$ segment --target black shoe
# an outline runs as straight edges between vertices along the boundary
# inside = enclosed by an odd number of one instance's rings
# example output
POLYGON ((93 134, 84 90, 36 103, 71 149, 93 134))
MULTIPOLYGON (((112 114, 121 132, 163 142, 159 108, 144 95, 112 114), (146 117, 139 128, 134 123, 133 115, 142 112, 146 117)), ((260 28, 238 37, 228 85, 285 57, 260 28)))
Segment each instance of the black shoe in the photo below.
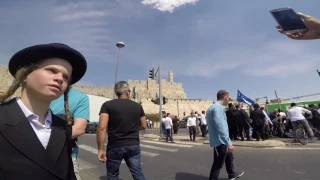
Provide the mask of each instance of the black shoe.
POLYGON ((244 174, 243 170, 242 172, 237 172, 234 174, 228 176, 228 179, 230 180, 234 180, 239 178, 244 174))

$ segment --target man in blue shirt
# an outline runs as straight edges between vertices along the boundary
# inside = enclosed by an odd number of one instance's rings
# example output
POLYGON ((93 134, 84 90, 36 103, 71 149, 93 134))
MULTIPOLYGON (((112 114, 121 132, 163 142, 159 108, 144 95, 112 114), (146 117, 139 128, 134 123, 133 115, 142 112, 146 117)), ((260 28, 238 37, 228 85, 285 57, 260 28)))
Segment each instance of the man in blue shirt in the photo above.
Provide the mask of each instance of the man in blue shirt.
POLYGON ((209 180, 218 180, 221 167, 222 169, 224 162, 226 165, 226 169, 229 176, 228 179, 230 180, 234 180, 238 178, 244 174, 244 172, 234 172, 233 157, 232 151, 233 153, 234 148, 229 137, 229 133, 227 121, 224 106, 228 105, 230 100, 230 96, 228 92, 224 90, 220 90, 217 94, 217 101, 209 107, 206 113, 206 118, 208 127, 209 135, 210 146, 214 148, 214 161, 211 169, 210 176, 209 180))
MULTIPOLYGON (((68 93, 68 98, 70 114, 74 121, 73 125, 72 126, 72 137, 73 141, 72 158, 74 167, 74 171, 78 180, 81 180, 79 172, 78 156, 78 152, 77 139, 80 135, 84 134, 87 126, 87 122, 89 122, 90 113, 89 104, 89 99, 87 95, 73 88, 71 88, 68 93)), ((51 102, 50 107, 53 113, 54 114, 64 119, 65 115, 64 104, 64 94, 57 99, 56 100, 51 102)))

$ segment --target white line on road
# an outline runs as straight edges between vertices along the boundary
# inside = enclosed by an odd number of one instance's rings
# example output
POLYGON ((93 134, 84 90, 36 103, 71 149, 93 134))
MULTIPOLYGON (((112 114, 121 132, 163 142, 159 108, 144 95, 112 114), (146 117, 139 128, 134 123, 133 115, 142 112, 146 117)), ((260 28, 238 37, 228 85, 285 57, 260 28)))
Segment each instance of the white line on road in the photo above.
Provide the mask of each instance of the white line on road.
MULTIPOLYGON (((175 143, 180 144, 193 145, 203 145, 203 143, 189 142, 179 141, 175 141, 175 143)), ((158 139, 151 139, 154 141, 158 141, 160 140, 158 139)), ((164 141, 159 141, 161 142, 166 142, 164 141)))
MULTIPOLYGON (((90 146, 85 145, 81 144, 82 145, 78 145, 79 148, 85 150, 94 154, 98 155, 98 150, 97 149, 90 146)), ((121 164, 122 162, 122 164, 126 162, 123 160, 122 160, 121 164)))
POLYGON ((152 157, 158 156, 159 154, 149 152, 143 151, 141 151, 141 155, 152 157))
POLYGON ((98 155, 98 151, 97 148, 93 148, 93 147, 81 144, 77 146, 80 147, 78 148, 85 150, 94 154, 98 155))
POLYGON ((164 148, 150 145, 140 144, 141 147, 149 148, 152 149, 165 151, 172 152, 176 152, 179 150, 177 149, 164 148))
POLYGON ((194 147, 190 145, 186 145, 173 143, 157 142, 155 141, 142 140, 141 142, 149 143, 162 145, 169 146, 181 147, 185 147, 189 148, 194 147))
POLYGON ((78 157, 79 169, 79 170, 92 169, 98 167, 90 163, 79 158, 78 157))

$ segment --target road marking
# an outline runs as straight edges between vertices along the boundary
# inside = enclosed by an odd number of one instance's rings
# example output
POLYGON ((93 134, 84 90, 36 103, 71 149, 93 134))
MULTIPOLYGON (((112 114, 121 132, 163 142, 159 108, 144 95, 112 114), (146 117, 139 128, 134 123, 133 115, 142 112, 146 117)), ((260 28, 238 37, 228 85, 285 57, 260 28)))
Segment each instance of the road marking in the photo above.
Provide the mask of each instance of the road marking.
MULTIPOLYGON (((82 145, 78 145, 79 148, 85 150, 94 154, 98 155, 98 150, 97 149, 90 146, 85 145, 81 144, 82 145)), ((121 164, 122 162, 122 164, 126 162, 123 160, 122 160, 121 164)))
POLYGON ((81 144, 77 146, 80 147, 78 148, 85 150, 94 154, 98 155, 98 151, 97 148, 93 148, 93 147, 81 144))
POLYGON ((98 167, 90 163, 79 158, 78 157, 79 169, 79 170, 92 169, 98 167))
POLYGON ((145 156, 154 157, 160 155, 158 154, 144 151, 141 151, 141 154, 145 156))
POLYGON ((172 143, 158 142, 154 141, 142 140, 142 142, 144 142, 154 144, 158 144, 168 146, 183 147, 185 147, 190 148, 194 146, 180 144, 172 143))
POLYGON ((141 147, 149 148, 152 149, 164 151, 172 152, 176 152, 179 150, 177 149, 164 148, 150 145, 140 144, 141 147))
MULTIPOLYGON (((193 145, 203 145, 203 143, 190 142, 180 141, 175 141, 176 144, 180 144, 193 145)), ((154 141, 159 141, 159 139, 151 139, 154 141)), ((166 141, 160 140, 160 142, 164 142, 166 141)))

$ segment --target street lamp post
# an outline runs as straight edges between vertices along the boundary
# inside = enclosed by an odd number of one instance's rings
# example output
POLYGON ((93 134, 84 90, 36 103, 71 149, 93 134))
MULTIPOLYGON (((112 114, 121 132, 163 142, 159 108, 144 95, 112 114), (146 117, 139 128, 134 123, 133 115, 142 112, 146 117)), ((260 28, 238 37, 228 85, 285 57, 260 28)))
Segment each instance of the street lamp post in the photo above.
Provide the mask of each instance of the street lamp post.
MULTIPOLYGON (((115 79, 114 86, 117 82, 118 70, 119 61, 120 53, 120 49, 126 46, 125 45, 123 42, 118 42, 119 43, 116 43, 117 48, 118 46, 118 54, 116 66, 115 79)), ((116 95, 114 91, 113 99, 117 98, 116 97, 116 95)))

